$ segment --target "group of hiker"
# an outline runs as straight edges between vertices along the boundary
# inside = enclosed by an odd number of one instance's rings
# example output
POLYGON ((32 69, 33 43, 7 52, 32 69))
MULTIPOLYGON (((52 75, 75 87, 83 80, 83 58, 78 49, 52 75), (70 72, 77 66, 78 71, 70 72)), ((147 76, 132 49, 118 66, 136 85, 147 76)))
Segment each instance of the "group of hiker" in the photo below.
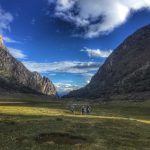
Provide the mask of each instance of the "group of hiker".
POLYGON ((82 116, 83 115, 87 115, 91 113, 91 106, 87 105, 86 106, 82 106, 81 111, 82 116))
MULTIPOLYGON (((79 107, 82 115, 89 115, 91 113, 92 109, 90 105, 84 105, 80 107, 79 107)), ((72 113, 76 113, 75 112, 77 106, 78 105, 75 104, 71 105, 70 109, 72 113)))

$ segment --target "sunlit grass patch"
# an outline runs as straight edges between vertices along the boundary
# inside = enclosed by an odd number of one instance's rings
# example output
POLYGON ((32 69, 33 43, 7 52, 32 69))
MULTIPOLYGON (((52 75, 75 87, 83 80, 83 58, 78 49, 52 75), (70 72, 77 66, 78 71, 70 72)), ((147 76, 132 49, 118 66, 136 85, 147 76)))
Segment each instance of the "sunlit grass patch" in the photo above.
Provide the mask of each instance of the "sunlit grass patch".
POLYGON ((61 115, 65 114, 63 110, 59 109, 46 108, 34 107, 18 106, 0 106, 0 113, 4 114, 19 115, 30 115, 43 116, 41 115, 48 116, 52 116, 61 115))

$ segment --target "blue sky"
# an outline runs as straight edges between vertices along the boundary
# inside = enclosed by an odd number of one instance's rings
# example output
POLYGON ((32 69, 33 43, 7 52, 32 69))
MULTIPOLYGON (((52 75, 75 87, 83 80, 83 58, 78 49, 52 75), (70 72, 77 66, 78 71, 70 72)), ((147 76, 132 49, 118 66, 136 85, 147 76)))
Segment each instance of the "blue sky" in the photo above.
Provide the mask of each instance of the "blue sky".
POLYGON ((29 0, 31 1, 23 0, 0 0, 0 31, 2 35, 3 33, 5 44, 12 54, 12 55, 24 63, 30 71, 37 71, 43 75, 47 76, 56 86, 59 93, 66 93, 74 89, 80 88, 88 83, 93 75, 113 50, 128 36, 134 32, 139 28, 150 23, 150 1, 139 0, 141 1, 133 0, 57 0, 29 0))

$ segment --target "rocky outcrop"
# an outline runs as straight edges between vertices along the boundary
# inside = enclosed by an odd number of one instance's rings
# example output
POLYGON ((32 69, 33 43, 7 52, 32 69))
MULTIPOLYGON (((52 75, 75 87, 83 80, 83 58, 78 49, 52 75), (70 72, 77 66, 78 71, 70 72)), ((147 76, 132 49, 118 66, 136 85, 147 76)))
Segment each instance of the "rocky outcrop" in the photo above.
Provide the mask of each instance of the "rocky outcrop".
POLYGON ((48 95, 52 96, 56 96, 57 94, 55 87, 51 81, 47 78, 46 77, 42 77, 39 73, 35 72, 31 72, 20 62, 13 57, 12 56, 7 49, 7 48, 0 47, 0 90, 13 91, 17 91, 29 93, 36 93, 48 95))
POLYGON ((90 83, 85 87, 75 91, 70 92, 66 97, 76 97, 83 98, 81 97, 92 98, 100 98, 104 97, 108 98, 116 95, 142 95, 142 93, 146 93, 150 92, 150 25, 147 26, 139 30, 129 37, 118 47, 113 52, 98 71, 92 78, 90 83))

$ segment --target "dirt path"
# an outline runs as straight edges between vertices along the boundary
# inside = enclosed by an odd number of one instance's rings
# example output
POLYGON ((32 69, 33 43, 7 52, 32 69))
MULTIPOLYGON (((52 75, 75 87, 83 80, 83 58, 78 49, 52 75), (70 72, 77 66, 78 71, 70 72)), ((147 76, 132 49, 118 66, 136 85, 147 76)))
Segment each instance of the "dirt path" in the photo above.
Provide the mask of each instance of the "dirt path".
POLYGON ((137 119, 131 118, 120 117, 108 116, 99 116, 87 115, 89 116, 85 115, 86 116, 82 115, 66 115, 64 116, 73 117, 78 117, 85 118, 98 119, 109 119, 122 120, 135 121, 147 124, 150 124, 150 120, 137 119))
MULTIPOLYGON (((79 115, 65 114, 47 114, 46 117, 70 117, 81 118, 96 119, 102 119, 117 120, 122 120, 131 121, 135 121, 146 124, 150 124, 150 120, 139 119, 131 118, 120 117, 108 116, 103 116, 89 115, 79 115)), ((37 118, 33 119, 32 117, 32 120, 48 120, 48 118, 37 118)))

